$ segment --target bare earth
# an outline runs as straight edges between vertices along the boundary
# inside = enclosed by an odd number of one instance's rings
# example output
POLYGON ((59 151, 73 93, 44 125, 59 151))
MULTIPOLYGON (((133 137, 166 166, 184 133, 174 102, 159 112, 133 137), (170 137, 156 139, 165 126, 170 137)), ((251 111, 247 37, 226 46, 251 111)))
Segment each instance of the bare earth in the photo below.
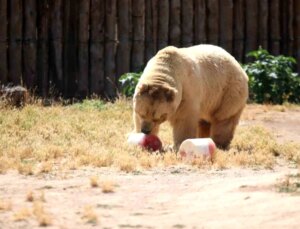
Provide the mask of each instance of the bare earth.
MULTIPOLYGON (((68 172, 59 176, 47 174, 40 177, 19 175, 15 170, 0 176, 0 199, 11 201, 12 209, 8 211, 0 211, 0 228, 36 228, 40 226, 33 215, 22 221, 14 221, 14 214, 23 208, 32 209, 33 203, 26 201, 27 192, 31 190, 38 196, 44 193, 44 208, 51 219, 51 224, 48 228, 300 228, 300 195, 277 192, 276 184, 287 175, 298 173, 299 169, 292 165, 285 164, 272 170, 231 169, 225 170, 201 170, 186 166, 180 166, 165 168, 158 168, 137 173, 128 173, 120 172, 112 168, 104 168, 100 169, 88 168, 68 172), (103 193, 100 187, 92 188, 90 182, 90 176, 97 176, 101 179, 112 181, 117 185, 112 193, 103 193), (86 222, 88 217, 83 217, 87 206, 91 206, 97 217, 98 223, 86 222)), ((264 107, 249 105, 244 114, 240 125, 247 125, 260 124, 270 129, 281 142, 291 141, 300 142, 300 108, 285 111, 267 110, 264 107)))

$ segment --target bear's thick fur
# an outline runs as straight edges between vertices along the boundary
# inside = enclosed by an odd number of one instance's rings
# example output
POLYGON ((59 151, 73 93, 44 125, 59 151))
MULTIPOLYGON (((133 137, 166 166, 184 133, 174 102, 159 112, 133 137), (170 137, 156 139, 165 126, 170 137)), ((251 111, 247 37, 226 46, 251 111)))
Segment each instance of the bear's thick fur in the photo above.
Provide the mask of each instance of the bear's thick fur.
POLYGON ((134 109, 133 113, 135 132, 141 132, 154 134, 158 134, 159 126, 163 121, 169 121, 173 129, 174 148, 178 148, 182 141, 188 138, 205 137, 211 137, 220 148, 227 148, 233 137, 235 129, 246 103, 248 96, 248 78, 245 72, 237 61, 227 52, 223 49, 219 47, 211 45, 199 45, 186 48, 178 48, 171 46, 165 48, 159 51, 148 63, 136 87, 133 101, 134 109))

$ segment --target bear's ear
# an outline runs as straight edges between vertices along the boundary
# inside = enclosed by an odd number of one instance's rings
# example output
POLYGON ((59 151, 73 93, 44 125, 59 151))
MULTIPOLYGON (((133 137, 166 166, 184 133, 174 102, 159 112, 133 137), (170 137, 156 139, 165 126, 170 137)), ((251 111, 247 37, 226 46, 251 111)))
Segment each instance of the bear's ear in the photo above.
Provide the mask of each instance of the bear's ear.
POLYGON ((164 96, 167 102, 173 102, 175 98, 176 90, 172 88, 168 88, 164 87, 163 90, 164 96))
POLYGON ((171 102, 174 100, 176 92, 176 90, 172 88, 168 87, 155 85, 150 85, 144 84, 140 86, 139 90, 139 94, 142 95, 147 95, 151 97, 152 99, 157 100, 166 100, 167 102, 171 102))
POLYGON ((142 95, 147 94, 149 93, 150 87, 148 84, 142 84, 139 89, 139 90, 138 94, 142 95))

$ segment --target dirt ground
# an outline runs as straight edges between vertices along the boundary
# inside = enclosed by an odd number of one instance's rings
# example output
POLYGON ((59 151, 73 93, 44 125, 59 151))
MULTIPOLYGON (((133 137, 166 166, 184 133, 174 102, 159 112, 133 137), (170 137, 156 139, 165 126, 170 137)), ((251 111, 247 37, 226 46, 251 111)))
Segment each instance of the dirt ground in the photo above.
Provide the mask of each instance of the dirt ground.
MULTIPOLYGON (((11 206, 9 210, 0 210, 0 228, 36 228, 40 226, 36 216, 31 215, 20 221, 16 221, 16 214, 24 209, 34 209, 34 204, 26 200, 29 191, 33 192, 34 199, 42 199, 43 211, 51 223, 50 228, 274 228, 300 228, 300 195, 289 193, 278 192, 277 186, 286 176, 300 173, 294 165, 285 163, 279 164, 272 170, 229 169, 225 170, 201 170, 183 165, 165 168, 157 168, 147 171, 131 173, 120 172, 113 168, 84 168, 64 173, 59 175, 47 174, 40 176, 25 176, 13 171, 0 175, 0 199, 10 202, 11 206), (103 193, 100 187, 91 188, 90 181, 90 176, 98 176, 100 181, 113 182, 115 186, 112 193, 103 193)), ((250 125, 259 124, 265 126, 273 132, 280 142, 285 142, 289 141, 300 142, 300 109, 269 109, 263 106, 249 105, 244 113, 240 125, 250 125)))

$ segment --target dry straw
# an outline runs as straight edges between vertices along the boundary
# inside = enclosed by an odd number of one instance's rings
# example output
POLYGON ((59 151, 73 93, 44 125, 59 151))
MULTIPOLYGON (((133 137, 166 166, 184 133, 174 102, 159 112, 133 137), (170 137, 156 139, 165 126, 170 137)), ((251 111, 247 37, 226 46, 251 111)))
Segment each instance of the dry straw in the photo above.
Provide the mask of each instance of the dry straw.
MULTIPOLYGON (((87 100, 82 103, 66 106, 56 104, 50 107, 43 107, 38 103, 29 104, 22 109, 13 109, 5 107, 0 107, 0 127, 1 131, 0 140, 0 173, 4 173, 11 169, 17 169, 21 175, 35 175, 71 169, 78 169, 83 166, 106 167, 117 167, 120 171, 131 172, 143 169, 152 169, 157 166, 172 166, 184 163, 180 159, 169 147, 172 143, 172 134, 170 126, 166 124, 161 126, 160 136, 167 151, 162 154, 158 153, 149 153, 137 147, 129 146, 126 142, 126 136, 132 129, 132 101, 121 98, 113 104, 109 103, 104 104, 101 100, 87 100)), ((221 168, 229 168, 234 166, 271 168, 275 165, 278 156, 294 162, 300 164, 300 149, 299 144, 278 144, 273 135, 263 128, 254 126, 255 127, 238 127, 229 151, 218 150, 212 164, 201 160, 195 161, 190 165, 202 168, 216 167, 221 168)), ((271 108, 262 105, 261 110, 282 112, 297 108, 288 106, 271 108)), ((243 117, 250 120, 252 116, 246 113, 243 117)))

